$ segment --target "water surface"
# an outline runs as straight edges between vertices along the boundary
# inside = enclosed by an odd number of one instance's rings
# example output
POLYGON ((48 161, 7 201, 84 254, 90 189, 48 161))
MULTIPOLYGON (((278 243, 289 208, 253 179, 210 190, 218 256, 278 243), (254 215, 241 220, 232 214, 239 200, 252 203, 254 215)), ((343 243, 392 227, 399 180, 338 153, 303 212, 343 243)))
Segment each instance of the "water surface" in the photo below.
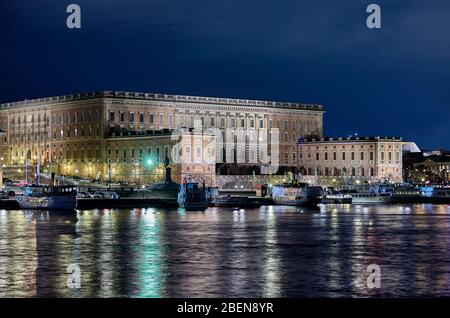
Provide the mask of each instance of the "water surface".
POLYGON ((185 212, 181 210, 146 209, 118 210, 109 209, 80 211, 72 213, 57 213, 30 211, 0 211, 0 297, 299 297, 450 296, 450 205, 349 205, 323 207, 319 210, 292 207, 270 206, 252 210, 240 210, 211 208, 203 212, 185 212), (372 263, 381 267, 381 289, 367 289, 367 267, 372 263), (76 289, 69 288, 67 284, 71 263, 80 267, 81 287, 76 289))

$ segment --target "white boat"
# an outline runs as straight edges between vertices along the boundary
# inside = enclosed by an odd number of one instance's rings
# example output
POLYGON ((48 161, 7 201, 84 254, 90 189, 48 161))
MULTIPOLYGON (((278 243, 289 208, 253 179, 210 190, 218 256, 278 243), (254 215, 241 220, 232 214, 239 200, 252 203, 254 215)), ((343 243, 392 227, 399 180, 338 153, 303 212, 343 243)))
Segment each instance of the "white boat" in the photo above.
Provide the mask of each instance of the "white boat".
POLYGON ((315 206, 322 201, 323 188, 316 186, 309 186, 308 184, 300 183, 301 184, 293 185, 289 184, 283 185, 277 185, 273 186, 272 191, 272 198, 276 204, 280 205, 301 206, 315 206))
POLYGON ((326 204, 351 204, 352 202, 352 195, 347 193, 339 192, 333 192, 329 191, 324 193, 323 196, 321 203, 326 204))
POLYGON ((371 185, 365 185, 349 187, 346 187, 343 192, 350 194, 352 197, 352 203, 357 204, 390 203, 423 203, 423 197, 419 190, 412 186, 407 184, 373 184, 371 185))
POLYGON ((352 199, 352 204, 364 204, 383 203, 390 203, 392 200, 392 193, 378 193, 367 191, 363 191, 359 192, 353 192, 351 193, 352 199))
POLYGON ((24 186, 24 193, 16 198, 17 201, 21 209, 60 210, 75 210, 77 202, 77 191, 76 186, 68 185, 54 186, 38 185, 24 186))
POLYGON ((209 202, 205 186, 204 184, 203 187, 199 187, 198 183, 192 182, 186 182, 180 185, 180 190, 178 194, 178 203, 180 207, 189 210, 205 210, 209 206, 209 202))

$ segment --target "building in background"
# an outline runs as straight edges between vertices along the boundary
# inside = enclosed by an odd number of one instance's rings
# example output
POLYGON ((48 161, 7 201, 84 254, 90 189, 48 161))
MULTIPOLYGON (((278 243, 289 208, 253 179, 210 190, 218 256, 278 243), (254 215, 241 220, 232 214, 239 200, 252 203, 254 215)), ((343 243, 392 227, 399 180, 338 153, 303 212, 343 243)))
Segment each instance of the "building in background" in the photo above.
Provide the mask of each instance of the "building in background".
POLYGON ((417 153, 406 153, 404 156, 404 174, 405 180, 414 183, 437 184, 450 184, 450 151, 442 150, 430 150, 417 153))
POLYGON ((398 137, 358 137, 335 138, 305 139, 298 144, 298 155, 299 161, 298 172, 303 176, 312 176, 318 180, 321 184, 336 185, 349 182, 358 183, 363 183, 371 181, 384 182, 402 182, 402 139, 398 137))
MULTIPOLYGON (((297 166, 297 140, 301 137, 323 137, 323 109, 321 105, 237 99, 109 91, 97 92, 67 95, 0 104, 0 128, 5 131, 1 144, 4 165, 8 167, 23 167, 27 161, 31 166, 40 161, 44 171, 56 171, 60 174, 86 177, 105 180, 110 179, 139 180, 144 170, 149 174, 154 174, 168 153, 171 158, 172 148, 176 142, 170 139, 173 130, 182 128, 190 132, 198 122, 203 130, 214 129, 244 129, 249 130, 278 128, 280 138, 279 149, 281 170, 297 166), (145 165, 151 162, 153 167, 145 165)), ((218 163, 215 168, 218 173, 232 173, 229 168, 238 167, 241 174, 247 174, 256 166, 247 143, 244 147, 244 163, 218 163)), ((198 171, 198 173, 210 175, 210 165, 196 162, 192 164, 183 164, 177 171, 198 171)), ((216 162, 223 162, 226 152, 223 147, 214 145, 216 162)), ((197 149, 191 149, 193 153, 197 154, 197 149)), ((174 179, 177 179, 176 172, 174 168, 174 179)), ((207 149, 201 149, 202 154, 207 149)), ((205 132, 199 134, 204 137, 205 132)))

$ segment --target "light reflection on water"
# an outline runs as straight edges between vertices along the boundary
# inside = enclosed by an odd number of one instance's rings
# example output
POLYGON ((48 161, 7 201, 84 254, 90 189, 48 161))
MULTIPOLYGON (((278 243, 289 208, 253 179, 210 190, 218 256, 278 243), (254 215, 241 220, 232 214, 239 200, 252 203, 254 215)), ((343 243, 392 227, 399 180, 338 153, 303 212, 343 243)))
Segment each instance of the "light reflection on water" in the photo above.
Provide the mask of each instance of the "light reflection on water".
POLYGON ((335 205, 312 210, 305 208, 269 206, 254 210, 210 208, 204 212, 187 212, 183 210, 142 209, 124 210, 109 209, 80 211, 73 214, 24 211, 0 211, 0 297, 22 297, 26 296, 51 297, 326 297, 383 296, 450 296, 450 205, 353 205, 339 206, 335 205), (381 289, 366 289, 367 267, 371 264, 381 265, 381 289), (81 290, 72 290, 67 287, 68 274, 66 270, 69 264, 78 264, 81 270, 81 290))

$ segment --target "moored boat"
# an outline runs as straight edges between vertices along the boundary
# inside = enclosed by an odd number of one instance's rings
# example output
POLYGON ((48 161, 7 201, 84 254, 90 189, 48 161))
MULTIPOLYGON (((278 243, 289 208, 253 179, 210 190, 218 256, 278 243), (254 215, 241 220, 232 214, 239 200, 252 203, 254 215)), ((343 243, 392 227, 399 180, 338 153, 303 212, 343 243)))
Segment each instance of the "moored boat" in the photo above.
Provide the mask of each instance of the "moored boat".
POLYGON ((180 207, 189 210, 205 210, 209 206, 209 202, 205 186, 199 187, 198 183, 192 182, 185 182, 180 185, 180 190, 178 194, 178 203, 180 207))
POLYGON ((24 193, 16 197, 17 202, 20 208, 33 210, 37 209, 42 210, 75 210, 77 203, 77 190, 75 186, 69 185, 50 186, 44 185, 31 185, 24 187, 24 193))
POLYGON ((450 204, 450 187, 438 186, 429 186, 425 187, 421 187, 419 188, 423 196, 423 197, 425 203, 444 204, 450 204))
POLYGON ((363 204, 390 203, 391 201, 391 193, 377 193, 369 191, 356 191, 350 193, 352 197, 352 204, 363 204))
POLYGON ((347 193, 339 192, 328 192, 323 194, 323 197, 321 203, 326 204, 351 204, 352 202, 352 195, 347 193))
POLYGON ((393 184, 391 185, 387 184, 383 184, 379 185, 379 191, 382 193, 392 193, 390 198, 389 203, 423 203, 423 196, 418 188, 409 184, 403 183, 393 184))
POLYGON ((393 204, 398 203, 423 203, 423 197, 419 190, 412 186, 407 184, 373 184, 369 186, 365 185, 345 189, 343 192, 352 195, 352 203, 357 204, 389 203, 393 204))
POLYGON ((212 205, 216 206, 217 207, 240 208, 255 208, 259 207, 263 204, 257 200, 248 197, 240 196, 235 196, 227 195, 225 196, 221 196, 217 197, 212 200, 212 205))
POLYGON ((272 191, 272 197, 275 203, 279 205, 302 206, 315 206, 321 202, 323 193, 323 189, 318 186, 311 186, 305 183, 300 183, 296 184, 292 184, 278 185, 273 186, 272 191))

